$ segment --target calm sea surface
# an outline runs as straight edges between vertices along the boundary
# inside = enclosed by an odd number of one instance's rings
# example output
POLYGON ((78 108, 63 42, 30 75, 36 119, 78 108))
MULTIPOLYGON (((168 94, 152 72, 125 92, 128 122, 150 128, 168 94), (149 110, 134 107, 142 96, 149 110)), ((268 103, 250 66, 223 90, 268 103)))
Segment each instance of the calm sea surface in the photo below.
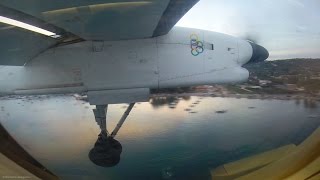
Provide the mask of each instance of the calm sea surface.
MULTIPOLYGON (((88 153, 92 149, 100 131, 92 112, 93 106, 72 96, 35 96, 37 97, 0 98, 0 121, 7 130, 32 156, 54 173, 64 179, 108 179, 112 180, 141 179, 210 179, 209 170, 222 164, 287 144, 293 143, 298 144, 320 125, 320 103, 304 100, 265 100, 203 97, 163 98, 154 99, 149 102, 136 104, 124 125, 120 130, 116 138, 123 146, 120 163, 116 166, 111 168, 105 168, 94 165, 88 158, 88 153)), ((125 103, 118 105, 110 105, 108 111, 108 130, 112 131, 127 106, 125 103)))

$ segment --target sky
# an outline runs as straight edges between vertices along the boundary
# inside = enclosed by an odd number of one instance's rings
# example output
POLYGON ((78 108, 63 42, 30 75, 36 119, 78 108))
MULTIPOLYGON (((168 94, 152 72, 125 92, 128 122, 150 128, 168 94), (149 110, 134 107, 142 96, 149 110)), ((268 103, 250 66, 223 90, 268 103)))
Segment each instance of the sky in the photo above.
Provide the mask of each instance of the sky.
POLYGON ((230 0, 226 1, 220 0, 201 0, 176 24, 178 26, 209 30, 224 33, 245 39, 248 38, 255 40, 255 42, 267 48, 270 54, 269 60, 292 58, 320 58, 320 0, 240 0, 230 0))

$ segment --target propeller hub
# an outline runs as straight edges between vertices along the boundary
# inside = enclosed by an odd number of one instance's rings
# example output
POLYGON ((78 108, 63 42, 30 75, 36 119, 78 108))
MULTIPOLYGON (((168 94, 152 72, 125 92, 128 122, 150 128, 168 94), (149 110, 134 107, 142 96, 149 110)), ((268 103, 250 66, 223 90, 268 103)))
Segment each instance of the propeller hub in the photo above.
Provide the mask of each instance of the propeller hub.
POLYGON ((254 63, 261 62, 265 60, 269 57, 269 52, 263 47, 259 45, 252 42, 248 41, 252 47, 253 52, 252 53, 251 59, 247 62, 250 63, 254 63))

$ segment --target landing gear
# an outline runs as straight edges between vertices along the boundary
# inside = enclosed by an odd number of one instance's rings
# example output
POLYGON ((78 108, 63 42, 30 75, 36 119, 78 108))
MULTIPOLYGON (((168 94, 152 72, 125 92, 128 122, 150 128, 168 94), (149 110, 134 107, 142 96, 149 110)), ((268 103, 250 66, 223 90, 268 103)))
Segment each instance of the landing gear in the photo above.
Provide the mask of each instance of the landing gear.
POLYGON ((93 110, 97 124, 99 125, 101 131, 95 144, 93 148, 89 153, 89 159, 95 164, 99 166, 106 167, 111 167, 117 165, 120 161, 120 156, 122 151, 122 147, 119 141, 115 140, 114 138, 117 134, 123 124, 131 111, 135 103, 131 103, 119 121, 117 125, 110 135, 107 130, 106 118, 108 105, 98 105, 97 104, 96 109, 93 110))

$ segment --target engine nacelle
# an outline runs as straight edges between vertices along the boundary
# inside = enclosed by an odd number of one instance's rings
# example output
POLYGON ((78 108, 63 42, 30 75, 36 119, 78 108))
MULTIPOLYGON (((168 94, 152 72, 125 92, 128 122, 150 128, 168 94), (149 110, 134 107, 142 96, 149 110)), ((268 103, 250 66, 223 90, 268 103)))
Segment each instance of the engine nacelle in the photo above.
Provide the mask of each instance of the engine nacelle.
POLYGON ((0 94, 41 94, 64 93, 73 93, 104 92, 110 94, 110 90, 137 89, 155 89, 160 88, 215 84, 219 83, 233 83, 246 81, 249 75, 248 71, 240 66, 249 63, 263 60, 268 57, 267 51, 262 47, 246 41, 224 34, 202 30, 178 27, 174 27, 167 35, 153 38, 121 41, 87 41, 61 46, 55 47, 44 52, 31 61, 24 67, 4 67, 0 69, 0 94))
POLYGON ((247 69, 239 67, 235 67, 237 68, 226 69, 214 71, 207 73, 200 74, 196 75, 177 78, 167 80, 163 80, 159 81, 159 88, 164 88, 183 87, 193 86, 200 85, 224 84, 233 83, 238 83, 247 81, 248 77, 249 77, 249 73, 247 69))

